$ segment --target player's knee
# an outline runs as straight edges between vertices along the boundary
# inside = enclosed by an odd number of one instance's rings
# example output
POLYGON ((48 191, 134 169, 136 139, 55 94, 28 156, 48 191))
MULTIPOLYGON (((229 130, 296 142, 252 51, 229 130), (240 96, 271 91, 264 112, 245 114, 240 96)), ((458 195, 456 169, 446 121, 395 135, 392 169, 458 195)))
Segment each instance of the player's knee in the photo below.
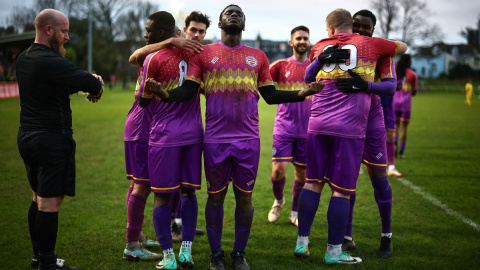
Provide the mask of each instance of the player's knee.
POLYGON ((195 190, 193 189, 182 187, 181 186, 181 191, 180 191, 182 198, 183 196, 187 196, 194 195, 195 194, 195 190))
POLYGON ((218 205, 222 205, 224 202, 225 195, 221 194, 223 195, 213 196, 209 196, 208 198, 208 202, 213 205, 217 206, 218 205))
POLYGON ((283 179, 281 178, 285 177, 286 170, 285 170, 282 168, 274 168, 272 171, 272 178, 277 181, 278 180, 283 179))

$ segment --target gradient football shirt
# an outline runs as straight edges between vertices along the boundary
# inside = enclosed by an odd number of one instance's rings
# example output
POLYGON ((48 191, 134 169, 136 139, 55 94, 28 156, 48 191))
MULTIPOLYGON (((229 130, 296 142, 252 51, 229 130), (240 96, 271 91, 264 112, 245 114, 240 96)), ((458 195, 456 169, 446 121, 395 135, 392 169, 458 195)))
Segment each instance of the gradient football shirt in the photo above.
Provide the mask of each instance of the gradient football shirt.
POLYGON ((405 78, 403 78, 403 89, 395 92, 394 99, 394 107, 395 111, 411 111, 411 103, 412 93, 413 89, 417 89, 418 85, 418 78, 416 73, 412 69, 407 68, 405 74, 405 78))
POLYGON ((366 92, 352 93, 345 94, 338 90, 335 83, 338 78, 346 78, 350 77, 348 70, 351 69, 362 77, 364 80, 374 82, 376 64, 378 59, 383 56, 394 56, 399 48, 399 42, 378 38, 373 38, 362 36, 355 34, 341 33, 334 36, 322 40, 318 42, 312 47, 311 60, 315 59, 325 48, 339 43, 339 48, 350 49, 350 59, 345 63, 340 64, 334 63, 324 65, 317 75, 317 80, 322 81, 325 85, 322 91, 314 96, 312 104, 311 115, 308 128, 309 133, 335 136, 356 139, 361 139, 365 138, 368 114, 369 114, 371 102, 371 94, 366 92))
MULTIPOLYGON (((310 95, 302 102, 279 104, 277 110, 275 121, 273 135, 287 135, 296 138, 306 138, 308 122, 310 115, 310 111, 312 100, 310 95)), ((305 71, 311 61, 308 60, 302 63, 297 62, 292 56, 288 58, 279 60, 271 64, 270 69, 270 73, 273 81, 276 81, 280 90, 287 90, 292 91, 305 89, 306 85, 304 81, 305 71)))
POLYGON ((231 48, 219 42, 204 46, 202 51, 191 58, 187 75, 187 79, 199 83, 204 82, 206 102, 206 113, 205 143, 226 143, 259 138, 258 117, 258 102, 259 98, 258 87, 273 85, 269 70, 269 62, 263 51, 243 45, 231 48))
MULTIPOLYGON (((385 128, 385 124, 384 119, 382 103, 381 98, 389 98, 393 101, 393 96, 380 96, 372 93, 371 98, 371 106, 368 118, 367 130, 372 130, 376 129, 385 128)), ((392 57, 381 57, 377 62, 375 74, 375 82, 379 82, 384 79, 388 78, 392 78, 396 80, 396 75, 395 70, 394 61, 392 57)))
MULTIPOLYGON (((140 107, 138 103, 137 99, 135 99, 126 119, 124 134, 124 141, 141 141, 148 142, 150 129, 150 125, 152 120, 152 106, 148 106, 145 108, 140 107)), ((143 74, 142 72, 143 68, 140 66, 138 73, 138 77, 135 90, 135 95, 137 94, 141 84, 143 74)))
POLYGON ((152 78, 161 84, 163 89, 168 91, 181 85, 183 82, 188 70, 188 61, 190 53, 176 48, 167 48, 148 55, 144 63, 142 81, 137 95, 146 98, 154 98, 149 106, 152 106, 153 116, 149 140, 149 146, 165 147, 187 145, 197 143, 203 141, 203 127, 200 108, 200 95, 199 91, 191 100, 184 102, 174 102, 168 103, 155 96, 145 88, 145 82, 147 78, 152 78))

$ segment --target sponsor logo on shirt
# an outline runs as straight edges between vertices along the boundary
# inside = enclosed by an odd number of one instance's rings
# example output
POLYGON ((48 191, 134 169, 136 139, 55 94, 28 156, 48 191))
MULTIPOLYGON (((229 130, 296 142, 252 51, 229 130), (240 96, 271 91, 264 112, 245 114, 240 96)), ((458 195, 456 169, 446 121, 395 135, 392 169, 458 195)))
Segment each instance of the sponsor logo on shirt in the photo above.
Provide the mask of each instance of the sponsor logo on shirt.
POLYGON ((290 74, 290 71, 287 71, 285 74, 285 76, 287 79, 290 74))
POLYGON ((377 154, 376 157, 378 159, 380 159, 383 155, 381 152, 377 154))
POLYGON ((215 64, 219 59, 216 55, 211 61, 212 64, 215 64))
POLYGON ((257 59, 252 56, 247 56, 246 58, 246 62, 249 66, 253 67, 257 66, 258 62, 257 59))
POLYGON ((248 186, 252 186, 250 185, 254 184, 255 180, 252 180, 248 182, 247 185, 248 186))

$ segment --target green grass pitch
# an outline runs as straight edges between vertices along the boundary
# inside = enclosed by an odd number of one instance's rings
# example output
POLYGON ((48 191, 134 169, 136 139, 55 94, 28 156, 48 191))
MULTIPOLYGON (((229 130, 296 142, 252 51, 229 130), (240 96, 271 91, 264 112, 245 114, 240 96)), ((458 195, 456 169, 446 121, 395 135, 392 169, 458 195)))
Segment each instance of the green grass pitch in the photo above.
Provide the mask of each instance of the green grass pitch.
MULTIPOLYGON (((480 100, 474 95, 471 107, 465 107, 463 93, 421 92, 413 98, 412 120, 409 129, 405 160, 397 160, 397 167, 416 188, 417 192, 397 179, 389 178, 393 191, 393 205, 392 226, 394 241, 394 253, 391 259, 377 259, 376 254, 379 245, 381 224, 368 175, 359 176, 357 202, 354 217, 354 238, 358 249, 353 253, 365 261, 356 266, 332 266, 332 268, 381 269, 480 269, 480 205, 478 198, 480 191, 480 100), (476 229, 446 211, 447 207, 453 214, 478 224, 476 229), (443 204, 436 205, 426 198, 433 198, 443 204)), ((79 265, 86 269, 154 269, 156 261, 133 263, 121 259, 125 243, 126 211, 126 193, 129 183, 125 177, 123 142, 124 120, 133 100, 133 92, 119 89, 107 90, 99 104, 90 104, 82 95, 73 95, 71 99, 74 127, 74 137, 77 143, 77 197, 66 198, 62 206, 56 252, 71 265, 79 265)), ((330 195, 329 187, 324 189, 310 239, 311 258, 302 260, 294 259, 293 252, 296 241, 297 229, 288 222, 294 167, 288 166, 286 190, 287 204, 277 224, 270 224, 266 217, 273 201, 270 181, 272 132, 276 106, 269 106, 261 99, 259 103, 261 143, 262 148, 257 181, 253 197, 255 212, 253 226, 246 253, 252 269, 325 269, 322 259, 326 248, 327 231, 326 212, 330 195)), ((28 233, 27 216, 31 195, 24 167, 16 146, 16 137, 19 124, 19 98, 0 101, 0 269, 28 269, 32 251, 28 233)), ((234 238, 234 202, 231 186, 225 204, 223 246, 227 254, 232 250, 234 238)), ((196 237, 193 248, 195 269, 208 269, 209 249, 207 235, 196 237)), ((145 213, 144 234, 155 236, 152 220, 153 196, 149 197, 145 213)), ((204 210, 206 199, 206 192, 204 187, 197 193, 199 205, 198 227, 205 228, 204 210)), ((179 244, 174 242, 174 250, 178 254, 179 244)), ((153 252, 161 252, 161 248, 153 248, 153 252)))

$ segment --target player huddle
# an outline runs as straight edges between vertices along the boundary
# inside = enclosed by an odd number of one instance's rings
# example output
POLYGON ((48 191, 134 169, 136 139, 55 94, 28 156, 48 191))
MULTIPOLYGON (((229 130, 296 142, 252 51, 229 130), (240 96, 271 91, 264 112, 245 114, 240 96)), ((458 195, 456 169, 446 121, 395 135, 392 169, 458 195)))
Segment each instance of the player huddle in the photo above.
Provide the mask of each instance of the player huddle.
POLYGON ((187 19, 184 30, 186 39, 175 39, 175 22, 172 15, 163 11, 152 14, 147 22, 145 35, 147 46, 134 52, 130 59, 131 64, 141 64, 134 105, 128 115, 125 127, 125 153, 127 165, 127 176, 133 183, 127 196, 127 245, 124 252, 124 259, 137 260, 161 259, 162 255, 150 252, 143 247, 149 244, 140 239, 146 198, 152 190, 154 198, 153 221, 159 244, 163 250, 163 259, 156 264, 157 269, 176 269, 179 263, 184 269, 193 267, 192 249, 196 228, 198 205, 195 193, 201 186, 201 163, 202 151, 208 196, 205 208, 206 228, 211 251, 209 269, 225 269, 226 263, 222 242, 224 199, 231 181, 235 197, 235 242, 230 256, 233 269, 250 269, 244 257, 254 213, 251 197, 256 181, 260 151, 258 119, 258 102, 260 94, 268 104, 279 104, 273 132, 272 171, 271 181, 275 200, 268 217, 269 222, 276 222, 285 204, 284 191, 286 170, 289 162, 295 164, 295 178, 292 191, 293 202, 289 219, 298 229, 298 240, 293 254, 297 257, 309 257, 308 239, 324 185, 328 184, 332 191, 328 212, 328 239, 324 261, 328 264, 352 264, 362 262, 360 258, 351 256, 349 252, 355 249, 352 232, 352 224, 356 185, 361 162, 367 166, 381 218, 382 230, 379 257, 389 257, 393 249, 391 227, 392 192, 387 177, 387 167, 390 163, 389 176, 401 176, 395 169, 387 145, 387 135, 395 129, 392 103, 384 102, 382 97, 392 97, 398 87, 393 56, 404 53, 408 47, 403 42, 371 37, 376 23, 375 15, 365 9, 353 15, 343 9, 334 10, 326 18, 328 38, 315 43, 308 58, 307 51, 310 46, 309 29, 304 26, 293 28, 289 43, 293 48, 293 56, 270 64, 261 50, 242 45, 241 39, 246 17, 239 5, 229 5, 220 13, 218 26, 221 30, 221 41, 201 47, 197 41, 202 42, 210 22, 207 16, 194 11, 187 19), (181 220, 182 242, 177 261, 172 243, 171 218, 178 207, 181 220), (200 93, 206 97, 205 129, 201 123, 200 93), (179 191, 180 204, 171 201, 179 191))

